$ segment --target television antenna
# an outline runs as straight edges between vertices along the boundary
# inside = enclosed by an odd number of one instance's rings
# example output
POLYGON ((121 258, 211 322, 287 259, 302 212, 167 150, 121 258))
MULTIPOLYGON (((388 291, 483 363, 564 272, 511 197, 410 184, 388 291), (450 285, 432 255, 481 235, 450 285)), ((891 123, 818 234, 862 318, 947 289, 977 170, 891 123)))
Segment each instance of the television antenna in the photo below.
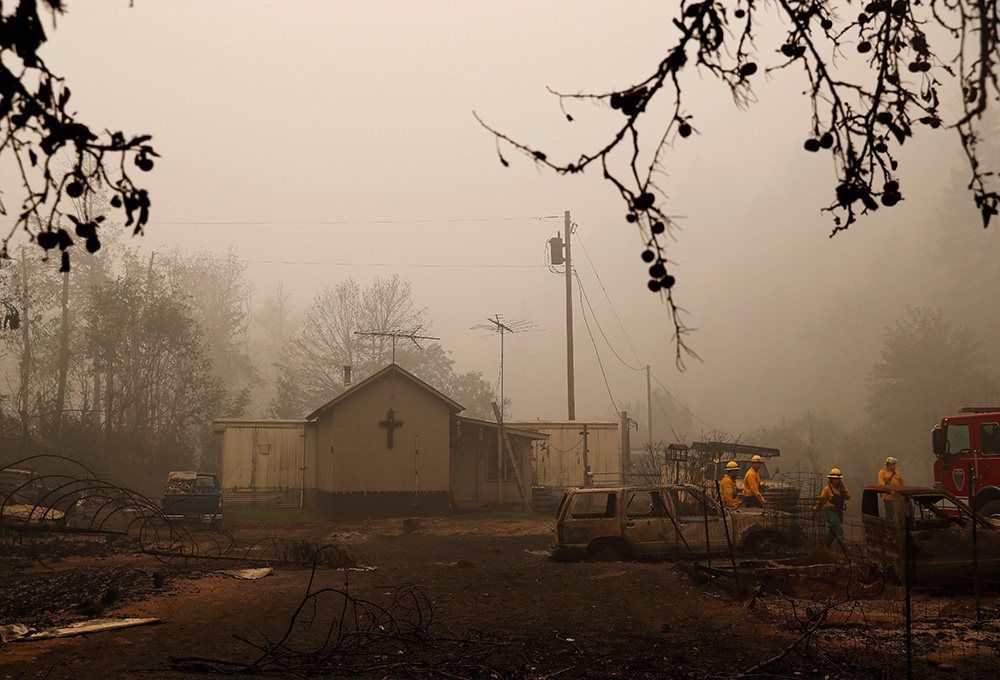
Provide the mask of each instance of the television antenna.
POLYGON ((511 321, 503 319, 498 313, 487 319, 488 323, 475 326, 470 329, 484 331, 490 334, 499 334, 501 339, 500 372, 500 405, 493 404, 498 426, 497 440, 498 508, 502 507, 503 501, 504 461, 502 452, 505 444, 508 456, 508 460, 513 471, 521 497, 526 509, 530 510, 530 492, 524 485, 504 428, 504 336, 509 333, 531 332, 538 329, 534 323, 524 320, 511 321))
POLYGON ((423 326, 421 325, 410 331, 402 331, 398 330, 388 331, 355 331, 355 335, 378 337, 388 337, 392 338, 392 363, 395 364, 396 343, 398 339, 409 339, 419 349, 424 349, 417 340, 438 340, 441 338, 429 336, 419 335, 423 330, 423 326))
POLYGON ((490 335, 499 334, 501 339, 500 372, 500 423, 503 423, 504 395, 504 335, 511 333, 531 332, 542 330, 532 322, 525 320, 505 320, 500 314, 496 314, 487 319, 488 324, 479 324, 469 329, 484 331, 490 335))

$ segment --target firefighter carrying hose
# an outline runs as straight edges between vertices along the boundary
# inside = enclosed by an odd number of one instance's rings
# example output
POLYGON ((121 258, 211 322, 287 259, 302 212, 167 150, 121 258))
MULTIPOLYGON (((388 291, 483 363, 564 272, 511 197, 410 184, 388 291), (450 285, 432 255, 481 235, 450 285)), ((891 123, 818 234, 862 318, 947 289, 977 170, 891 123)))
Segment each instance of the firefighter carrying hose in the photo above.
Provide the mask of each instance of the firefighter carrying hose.
POLYGON ((835 539, 844 553, 848 554, 847 545, 844 538, 843 523, 844 512, 847 500, 851 498, 850 492, 843 483, 843 475, 839 469, 833 467, 828 476, 828 483, 823 489, 819 500, 812 510, 812 516, 815 517, 822 509, 828 528, 827 534, 824 541, 827 548, 831 548, 835 539))
POLYGON ((743 488, 744 503, 745 507, 763 508, 765 501, 761 491, 761 484, 759 470, 763 463, 763 459, 758 455, 754 455, 751 459, 751 466, 745 474, 743 488))
POLYGON ((719 483, 720 496, 723 506, 727 508, 738 508, 738 489, 736 481, 736 476, 739 470, 739 464, 735 461, 729 461, 726 466, 725 474, 719 483))

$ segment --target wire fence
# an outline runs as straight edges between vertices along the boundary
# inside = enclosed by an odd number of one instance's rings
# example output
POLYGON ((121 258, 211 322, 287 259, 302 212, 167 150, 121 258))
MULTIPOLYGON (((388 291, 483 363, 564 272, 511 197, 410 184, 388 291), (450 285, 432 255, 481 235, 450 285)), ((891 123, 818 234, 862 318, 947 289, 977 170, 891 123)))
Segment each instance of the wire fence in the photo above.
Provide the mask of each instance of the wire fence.
MULTIPOLYGON (((0 467, 0 565, 19 568, 42 559, 42 547, 67 546, 95 537, 113 538, 130 544, 139 553, 152 556, 165 564, 177 566, 231 564, 237 562, 252 564, 303 564, 312 560, 317 547, 309 543, 277 536, 264 536, 250 542, 240 541, 217 525, 176 521, 169 518, 158 500, 148 498, 130 489, 105 480, 82 463, 62 456, 38 454, 0 467), (33 467, 49 466, 58 471, 42 473, 29 472, 33 467)), ((333 566, 354 566, 350 557, 330 548, 322 552, 323 560, 333 560, 333 566)))
POLYGON ((970 588, 951 584, 938 589, 902 584, 890 574, 875 572, 865 561, 818 549, 796 564, 785 562, 748 567, 743 582, 753 587, 747 605, 763 621, 807 634, 800 651, 812 651, 828 661, 831 668, 850 669, 858 676, 897 678, 929 677, 937 669, 954 670, 966 665, 966 670, 997 668, 1000 649, 1000 615, 996 590, 981 592, 978 611, 970 588))
POLYGON ((800 514, 803 542, 797 556, 765 561, 743 560, 736 575, 724 583, 741 583, 743 590, 737 594, 761 620, 799 632, 798 651, 816 654, 838 675, 917 678, 934 676, 939 670, 991 675, 1000 667, 1000 527, 946 494, 930 490, 888 494, 880 487, 863 490, 861 515, 849 518, 843 526, 846 549, 831 540, 823 517, 800 514))
MULTIPOLYGON (((885 487, 870 487, 859 492, 843 525, 844 547, 831 534, 826 518, 812 512, 825 480, 820 474, 789 473, 776 477, 772 489, 783 493, 763 510, 721 512, 715 486, 695 493, 679 486, 670 497, 671 524, 692 557, 690 573, 703 580, 714 579, 761 620, 796 633, 786 653, 818 658, 837 677, 921 678, 943 671, 963 669, 966 675, 995 676, 1000 660, 1000 524, 978 515, 960 501, 940 491, 914 489, 886 494, 885 487)), ((320 563, 327 559, 331 566, 350 567, 351 558, 337 550, 267 536, 247 546, 223 531, 195 529, 167 521, 157 503, 99 478, 93 471, 66 459, 50 457, 65 468, 60 472, 26 477, 21 469, 41 460, 36 456, 0 469, 11 486, 0 494, 0 564, 15 566, 37 558, 37 538, 97 535, 131 537, 139 551, 176 566, 195 562, 320 563)), ((267 655, 267 663, 294 672, 301 660, 280 644, 267 655)), ((365 620, 370 605, 353 600, 346 592, 327 591, 321 596, 348 603, 365 620)), ((424 646, 430 639, 419 621, 402 632, 424 646)), ((422 598, 409 592, 401 601, 419 614, 422 598)), ((340 654, 342 639, 323 641, 340 654)), ((763 662, 754 672, 781 661, 781 655, 763 662)), ((373 628, 358 629, 367 636, 373 628)))

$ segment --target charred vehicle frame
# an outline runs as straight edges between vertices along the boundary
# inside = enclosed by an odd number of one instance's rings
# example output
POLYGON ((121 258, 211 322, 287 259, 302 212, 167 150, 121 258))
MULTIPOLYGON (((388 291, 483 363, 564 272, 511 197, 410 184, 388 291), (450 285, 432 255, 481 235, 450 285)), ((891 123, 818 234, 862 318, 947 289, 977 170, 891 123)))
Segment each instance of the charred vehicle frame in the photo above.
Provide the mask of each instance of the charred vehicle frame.
POLYGON ((558 559, 573 560, 608 554, 630 558, 684 558, 715 554, 728 554, 732 551, 749 554, 766 555, 797 546, 802 539, 797 519, 785 513, 748 509, 722 510, 719 504, 699 486, 687 484, 665 485, 617 486, 566 490, 555 515, 556 542, 551 553, 558 559))

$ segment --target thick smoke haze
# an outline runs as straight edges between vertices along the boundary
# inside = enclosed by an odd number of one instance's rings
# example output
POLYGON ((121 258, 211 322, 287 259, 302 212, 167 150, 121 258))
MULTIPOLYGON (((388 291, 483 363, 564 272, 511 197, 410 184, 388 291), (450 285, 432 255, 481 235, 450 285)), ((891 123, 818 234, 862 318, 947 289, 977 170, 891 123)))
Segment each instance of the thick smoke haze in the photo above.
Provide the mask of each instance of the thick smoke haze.
MULTIPOLYGON (((341 3, 173 2, 74 3, 49 31, 43 54, 52 70, 66 77, 79 115, 112 128, 150 134, 161 157, 145 180, 154 202, 147 234, 130 242, 146 254, 175 248, 224 256, 231 248, 246 265, 256 307, 280 285, 301 314, 320 291, 351 277, 363 285, 396 274, 412 284, 413 296, 460 372, 479 371, 494 385, 499 374, 500 340, 469 329, 495 315, 534 322, 541 330, 505 338, 504 387, 516 419, 566 418, 565 280, 545 267, 545 241, 561 232, 564 210, 577 226, 572 256, 587 300, 574 299, 577 418, 610 419, 628 403, 645 434, 646 366, 675 400, 654 404, 653 420, 663 437, 691 440, 710 429, 741 435, 813 412, 853 429, 869 416, 868 375, 880 356, 884 331, 911 307, 941 307, 956 322, 976 326, 955 303, 955 280, 974 273, 954 259, 942 262, 942 241, 961 231, 971 251, 995 251, 997 233, 982 229, 965 188, 967 177, 954 133, 941 129, 937 140, 904 158, 903 203, 872 216, 831 239, 831 218, 819 210, 833 199, 834 175, 829 157, 801 150, 809 131, 805 84, 791 71, 759 76, 756 104, 741 112, 724 89, 707 77, 692 94, 694 136, 676 140, 658 182, 679 225, 669 252, 691 347, 701 358, 676 369, 673 325, 661 300, 646 290, 641 235, 626 221, 619 196, 594 173, 564 179, 535 167, 529 159, 504 152, 511 167, 501 166, 493 138, 474 120, 473 111, 498 130, 566 158, 601 145, 617 114, 599 106, 574 103, 570 123, 546 87, 562 92, 605 92, 641 79, 661 57, 659 34, 669 22, 668 6, 657 2, 341 3)), ((921 424, 920 442, 933 421, 921 424)))

